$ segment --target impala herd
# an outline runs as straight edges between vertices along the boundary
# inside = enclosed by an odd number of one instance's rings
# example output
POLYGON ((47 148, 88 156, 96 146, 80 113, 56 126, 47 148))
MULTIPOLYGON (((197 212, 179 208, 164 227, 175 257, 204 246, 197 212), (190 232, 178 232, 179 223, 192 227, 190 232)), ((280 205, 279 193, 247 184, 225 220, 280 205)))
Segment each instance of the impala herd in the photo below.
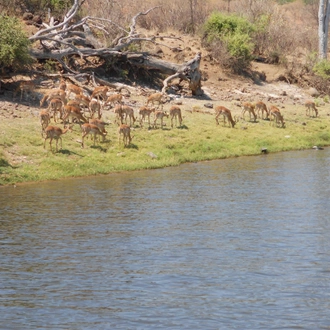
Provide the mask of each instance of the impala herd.
MULTIPOLYGON (((39 114, 41 127, 41 134, 44 139, 44 149, 46 144, 47 139, 49 139, 50 148, 52 151, 52 141, 56 140, 56 151, 58 151, 58 140, 60 140, 62 149, 62 135, 72 130, 74 124, 78 124, 81 129, 81 147, 84 148, 84 139, 89 135, 93 136, 93 141, 94 147, 96 142, 96 136, 101 136, 103 142, 107 134, 105 126, 109 124, 102 120, 102 110, 106 107, 111 107, 116 116, 116 122, 118 125, 118 144, 122 141, 125 147, 129 145, 132 140, 131 129, 137 120, 135 113, 134 108, 123 103, 123 94, 117 93, 108 96, 109 88, 106 86, 99 86, 94 88, 90 97, 85 95, 82 88, 70 83, 66 83, 62 78, 58 88, 55 88, 44 94, 40 102, 40 108, 48 102, 47 109, 42 109, 39 114), (56 124, 60 120, 64 125, 63 129, 57 126, 51 125, 51 117, 56 124)), ((241 117, 232 115, 231 110, 221 105, 215 107, 215 120, 217 125, 222 118, 224 127, 228 121, 230 127, 234 128, 239 119, 244 121, 248 112, 249 120, 256 122, 258 117, 263 120, 268 120, 274 125, 284 128, 285 124, 283 116, 278 108, 273 105, 268 106, 263 102, 260 101, 255 103, 245 102, 241 104, 241 117)), ((164 118, 170 118, 171 126, 173 128, 175 119, 176 125, 182 126, 182 115, 181 108, 177 105, 172 105, 167 113, 163 110, 163 106, 166 96, 162 92, 154 93, 147 97, 145 105, 140 107, 138 111, 139 119, 139 126, 143 129, 144 122, 148 122, 149 127, 157 127, 157 122, 160 122, 161 129, 165 125, 164 118), (153 121, 150 119, 153 114, 153 121)), ((21 83, 14 92, 14 98, 20 91, 22 100, 24 94, 28 93, 32 94, 36 88, 32 81, 26 81, 21 83)), ((318 111, 313 101, 305 101, 306 116, 318 116, 318 111)))

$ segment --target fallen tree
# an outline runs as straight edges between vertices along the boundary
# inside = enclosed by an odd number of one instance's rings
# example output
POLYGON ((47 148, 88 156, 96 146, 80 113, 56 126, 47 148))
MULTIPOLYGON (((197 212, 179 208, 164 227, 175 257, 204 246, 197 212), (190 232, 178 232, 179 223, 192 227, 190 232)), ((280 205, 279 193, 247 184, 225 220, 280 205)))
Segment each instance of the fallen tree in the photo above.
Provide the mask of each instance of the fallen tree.
POLYGON ((162 90, 164 93, 169 86, 170 81, 176 78, 183 80, 188 81, 190 89, 193 95, 202 95, 203 91, 201 88, 201 74, 199 69, 201 58, 201 53, 197 53, 193 59, 183 64, 170 63, 159 59, 146 52, 132 52, 128 51, 129 46, 134 43, 149 42, 159 46, 163 46, 159 41, 163 38, 174 38, 172 37, 156 36, 146 37, 137 31, 137 21, 140 16, 146 15, 151 11, 160 7, 154 7, 144 12, 140 12, 132 18, 129 29, 126 29, 107 19, 87 16, 77 21, 76 18, 78 11, 86 0, 74 0, 74 4, 65 16, 62 22, 56 24, 53 18, 51 18, 49 24, 43 23, 43 28, 28 39, 32 42, 39 42, 41 47, 31 49, 31 56, 37 59, 54 60, 60 63, 66 72, 75 75, 80 74, 68 65, 67 59, 74 56, 78 56, 83 59, 95 56, 104 59, 111 59, 112 63, 119 62, 124 62, 135 68, 147 70, 155 70, 163 74, 169 76, 164 80, 162 90), (94 37, 93 29, 98 29, 104 32, 107 29, 103 23, 115 25, 121 32, 119 36, 112 41, 110 47, 105 47, 98 39, 94 37))

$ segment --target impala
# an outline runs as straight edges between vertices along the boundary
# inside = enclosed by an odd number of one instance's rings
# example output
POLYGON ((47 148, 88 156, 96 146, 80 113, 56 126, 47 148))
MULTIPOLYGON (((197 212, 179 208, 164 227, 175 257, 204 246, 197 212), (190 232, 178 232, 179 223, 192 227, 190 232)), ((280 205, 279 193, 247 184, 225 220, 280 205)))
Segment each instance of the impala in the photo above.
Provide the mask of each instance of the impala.
POLYGON ((143 127, 143 122, 144 122, 147 117, 148 119, 148 124, 150 128, 150 115, 155 112, 155 108, 150 108, 143 106, 139 109, 140 121, 140 126, 143 127))
POLYGON ((54 122, 56 122, 56 113, 59 112, 60 114, 60 119, 62 119, 63 115, 63 103, 61 99, 57 98, 52 98, 49 102, 48 111, 51 113, 53 113, 54 122))
POLYGON ((308 116, 312 116, 310 115, 313 114, 313 110, 315 113, 315 117, 319 116, 318 115, 318 111, 314 102, 309 100, 305 102, 306 111, 306 115, 308 116))
POLYGON ((77 119, 80 126, 81 126, 81 122, 79 121, 83 121, 85 124, 87 121, 87 119, 82 115, 81 110, 80 108, 74 106, 66 105, 64 107, 64 113, 63 120, 64 124, 66 123, 66 119, 70 117, 71 117, 72 122, 73 124, 73 119, 77 119))
POLYGON ((99 99, 100 97, 100 96, 104 99, 102 100, 106 100, 107 93, 109 89, 107 86, 97 86, 99 87, 95 87, 92 93, 91 97, 92 98, 90 99, 95 98, 99 99))
POLYGON ((119 104, 115 106, 114 110, 113 110, 116 115, 116 122, 119 124, 123 124, 123 116, 122 105, 119 105, 119 104))
POLYGON ((93 118, 95 113, 99 114, 98 115, 98 119, 101 119, 102 114, 101 111, 101 104, 98 100, 94 99, 92 99, 89 103, 89 105, 90 117, 93 118))
POLYGON ((91 124, 95 125, 99 128, 101 132, 107 134, 107 131, 105 130, 105 126, 110 124, 108 123, 107 123, 99 119, 93 118, 91 119, 89 119, 89 124, 91 124))
POLYGON ((115 105, 116 103, 121 104, 122 104, 122 98, 123 98, 122 94, 116 93, 118 94, 113 94, 108 97, 104 105, 106 106, 108 105, 112 106, 110 105, 115 105))
POLYGON ((283 116, 278 108, 273 105, 271 105, 269 111, 270 120, 274 119, 274 126, 275 124, 277 125, 281 123, 281 127, 284 128, 285 126, 285 122, 283 116))
MULTIPOLYGON (((34 81, 30 80, 32 81, 24 81, 20 82, 19 86, 15 89, 13 96, 14 99, 19 91, 20 91, 20 99, 21 101, 25 92, 26 97, 29 92, 30 96, 35 90, 36 89, 36 85, 34 81)), ((35 97, 34 98, 35 100, 35 97)))
POLYGON ((245 120, 244 115, 247 110, 249 112, 250 122, 251 120, 251 115, 253 115, 254 119, 255 122, 256 120, 256 115, 254 110, 255 106, 252 103, 248 102, 244 102, 243 105, 242 114, 241 112, 241 117, 244 121, 245 120))
POLYGON ((135 123, 136 119, 134 115, 134 109, 131 107, 126 105, 122 105, 121 107, 121 111, 122 117, 125 113, 125 121, 127 124, 127 119, 129 116, 130 122, 130 126, 135 123))
POLYGON ((42 105, 47 101, 52 99, 53 98, 59 98, 62 100, 63 104, 66 104, 66 92, 61 89, 54 89, 50 91, 46 93, 45 93, 41 101, 40 102, 40 106, 44 106, 42 105))
POLYGON ((69 99, 71 95, 72 94, 76 95, 74 96, 81 95, 83 94, 83 89, 80 87, 73 84, 66 84, 66 87, 67 97, 69 99))
POLYGON ((129 126, 126 124, 121 124, 118 128, 118 142, 120 146, 121 136, 121 134, 123 134, 123 138, 124 146, 128 146, 131 142, 133 137, 132 138, 130 133, 131 131, 130 126, 129 126))
POLYGON ((267 107, 265 103, 261 101, 257 102, 256 101, 255 107, 255 111, 257 115, 258 113, 258 117, 263 119, 268 119, 269 113, 267 107), (264 112, 266 113, 266 117, 264 118, 264 112), (261 112, 261 117, 260 115, 261 112))
POLYGON ((103 133, 99 128, 99 127, 93 124, 87 123, 83 123, 85 124, 81 125, 82 133, 82 138, 81 147, 84 148, 84 138, 89 134, 93 135, 94 147, 95 145, 96 135, 98 135, 102 136, 103 142, 107 133, 103 133))
POLYGON ((223 116, 223 122, 225 127, 226 117, 228 120, 230 126, 230 123, 233 129, 234 127, 237 122, 237 120, 234 120, 232 117, 231 111, 225 107, 223 106, 217 106, 215 109, 215 115, 216 113, 215 119, 218 126, 219 124, 219 116, 223 116))
POLYGON ((71 132, 72 128, 71 126, 70 126, 66 128, 62 129, 56 126, 48 126, 47 128, 46 126, 45 132, 46 136, 44 140, 44 150, 45 148, 46 140, 49 139, 50 139, 50 148, 52 151, 52 140, 55 139, 56 141, 56 153, 58 150, 58 140, 61 140, 61 150, 62 148, 62 138, 61 136, 66 133, 70 130, 71 132))
POLYGON ((173 119, 175 118, 177 125, 177 120, 178 120, 181 127, 182 123, 182 116, 180 107, 173 105, 170 109, 169 113, 171 121, 171 126, 173 129, 173 119))
POLYGON ((43 133, 44 133, 46 128, 49 126, 50 120, 50 113, 46 110, 41 110, 39 114, 41 126, 41 134, 43 138, 43 133))
POLYGON ((160 105, 162 109, 163 107, 163 100, 164 94, 160 92, 158 93, 154 93, 150 95, 147 99, 146 106, 148 106, 150 102, 154 107, 154 102, 158 102, 158 107, 157 107, 158 109, 160 105))
POLYGON ((162 129, 164 125, 163 121, 164 117, 169 117, 169 114, 165 112, 161 111, 155 111, 155 116, 153 125, 154 129, 156 127, 156 123, 159 118, 161 122, 161 127, 162 129))

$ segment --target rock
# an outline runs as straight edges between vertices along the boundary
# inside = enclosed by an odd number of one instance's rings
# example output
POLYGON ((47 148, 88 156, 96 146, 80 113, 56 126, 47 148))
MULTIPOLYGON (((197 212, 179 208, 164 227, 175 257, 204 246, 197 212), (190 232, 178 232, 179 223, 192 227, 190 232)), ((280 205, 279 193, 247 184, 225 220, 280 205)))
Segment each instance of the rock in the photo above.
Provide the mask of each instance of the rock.
POLYGON ((203 107, 209 108, 213 108, 213 104, 211 103, 207 103, 203 105, 205 106, 203 107))
POLYGON ((316 88, 312 87, 310 89, 309 87, 308 94, 313 97, 318 97, 320 94, 316 88))

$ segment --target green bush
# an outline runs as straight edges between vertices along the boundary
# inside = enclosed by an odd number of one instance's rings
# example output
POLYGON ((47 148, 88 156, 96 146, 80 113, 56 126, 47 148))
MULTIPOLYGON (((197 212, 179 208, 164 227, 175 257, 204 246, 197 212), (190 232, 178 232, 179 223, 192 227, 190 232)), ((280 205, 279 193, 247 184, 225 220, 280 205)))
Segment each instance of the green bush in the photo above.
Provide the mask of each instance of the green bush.
POLYGON ((330 62, 327 60, 322 60, 315 64, 315 65, 313 68, 314 73, 319 76, 325 79, 329 79, 330 77, 330 62))
POLYGON ((236 15, 227 15, 217 12, 213 12, 205 23, 204 28, 203 43, 213 51, 213 55, 223 67, 230 67, 235 72, 239 72, 246 69, 250 66, 253 55, 254 45, 251 36, 255 32, 255 27, 244 18, 236 15))
POLYGON ((28 39, 22 30, 17 19, 13 17, 6 16, 0 15, 0 67, 10 67, 15 70, 15 69, 20 68, 32 63, 32 59, 29 54, 29 47, 30 43, 28 39))

